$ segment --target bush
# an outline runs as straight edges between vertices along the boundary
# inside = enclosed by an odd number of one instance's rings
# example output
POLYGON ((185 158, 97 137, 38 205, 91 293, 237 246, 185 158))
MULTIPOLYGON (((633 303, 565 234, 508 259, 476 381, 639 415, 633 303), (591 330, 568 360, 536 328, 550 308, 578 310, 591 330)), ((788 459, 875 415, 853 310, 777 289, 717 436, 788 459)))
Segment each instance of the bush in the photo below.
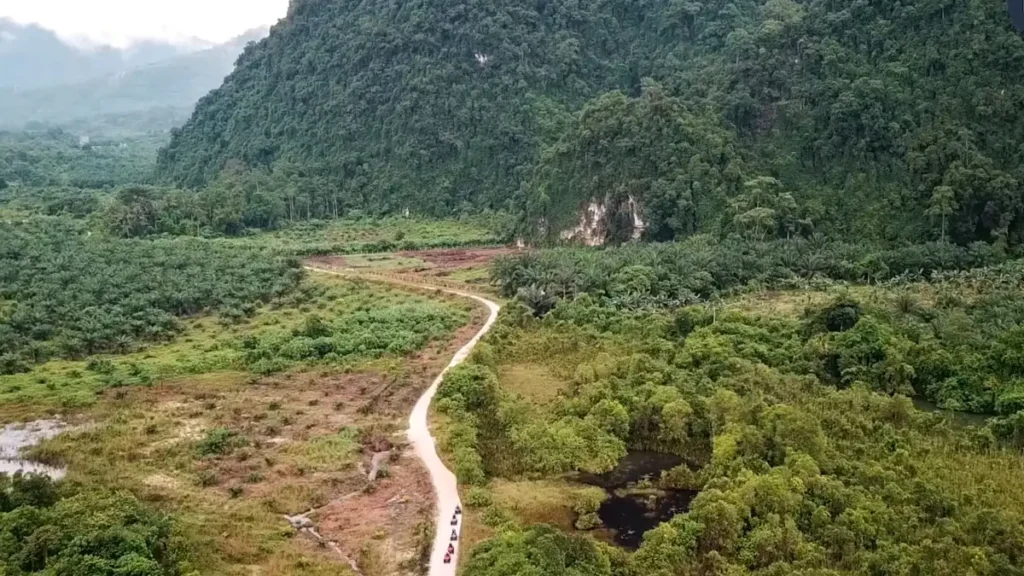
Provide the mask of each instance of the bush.
POLYGON ((17 474, 13 476, 0 475, 0 539, 0 574, 88 574, 154 576, 181 574, 185 567, 181 559, 187 555, 180 539, 174 537, 172 518, 148 509, 129 494, 103 491, 73 493, 42 476, 17 474))
POLYGON ((577 519, 575 523, 576 528, 582 530, 590 530, 595 528, 600 525, 601 521, 597 515, 597 512, 602 504, 607 498, 607 493, 602 489, 594 487, 579 490, 573 493, 570 499, 572 509, 577 515, 577 519))
POLYGON ((493 498, 491 492, 484 488, 475 486, 469 488, 464 499, 466 506, 473 508, 484 508, 490 506, 493 502, 493 498))
POLYGON ((504 509, 496 505, 492 505, 484 510, 481 516, 481 520, 483 524, 489 527, 498 529, 507 527, 513 525, 515 521, 511 514, 504 509))
POLYGON ((218 456, 227 455, 237 448, 247 445, 248 441, 237 432, 226 428, 217 428, 209 431, 203 439, 198 442, 197 451, 201 457, 210 456, 218 456))

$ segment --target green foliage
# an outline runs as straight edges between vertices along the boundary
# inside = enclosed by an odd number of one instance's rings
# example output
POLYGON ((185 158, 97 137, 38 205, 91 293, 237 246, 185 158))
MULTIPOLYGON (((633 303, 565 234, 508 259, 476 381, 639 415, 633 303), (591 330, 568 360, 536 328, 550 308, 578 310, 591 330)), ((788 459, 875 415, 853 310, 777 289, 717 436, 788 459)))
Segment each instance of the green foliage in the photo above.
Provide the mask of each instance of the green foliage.
POLYGON ((533 412, 516 398, 499 391, 497 379, 491 369, 471 362, 450 372, 439 391, 439 409, 450 417, 452 421, 444 446, 454 458, 456 474, 463 483, 480 484, 485 480, 485 473, 499 471, 505 474, 555 474, 578 470, 599 473, 611 470, 625 453, 625 445, 615 433, 624 430, 622 410, 613 405, 603 406, 587 417, 548 415, 533 412))
POLYGON ((272 373, 295 363, 339 363, 356 359, 373 359, 386 355, 403 356, 420 349, 429 342, 449 335, 464 319, 442 306, 421 303, 394 306, 384 309, 354 311, 332 321, 326 321, 317 316, 307 317, 303 324, 290 332, 269 331, 258 337, 254 336, 243 341, 245 364, 256 373, 272 373))
POLYGON ((243 447, 249 442, 236 431, 225 428, 216 428, 207 432, 206 436, 197 443, 196 449, 198 454, 203 457, 208 456, 221 456, 229 454, 236 448, 243 447))
MULTIPOLYGON (((1024 557, 1023 510, 1017 492, 1006 488, 1023 461, 1018 449, 1024 445, 1024 412, 1020 412, 1021 376, 1018 349, 1021 335, 1020 266, 1017 262, 989 269, 937 275, 932 286, 909 285, 898 291, 878 289, 863 301, 843 292, 831 302, 812 304, 802 317, 743 313, 731 307, 712 313, 710 304, 688 308, 680 331, 679 313, 617 307, 589 296, 562 302, 541 321, 506 312, 488 339, 499 374, 505 365, 535 363, 572 382, 571 390, 540 406, 526 406, 499 387, 497 415, 469 409, 466 419, 487 418, 498 425, 480 429, 479 456, 492 476, 560 475, 557 454, 526 422, 533 422, 573 450, 584 450, 562 435, 563 423, 576 417, 617 435, 630 450, 652 450, 680 455, 686 464, 665 473, 658 486, 701 491, 687 511, 649 532, 635 555, 607 558, 621 574, 670 576, 678 574, 870 574, 878 566, 899 566, 908 573, 956 573, 1016 574, 1024 557), (986 411, 998 406, 1006 415, 981 428, 965 427, 916 409, 906 395, 925 396, 948 408, 986 411), (923 294, 958 293, 962 298, 903 302, 914 288, 923 294)), ((480 545, 471 557, 472 574, 504 574, 507 565, 528 574, 548 553, 547 543, 533 538, 534 527, 505 526, 500 534, 480 545)), ((579 530, 593 527, 595 501, 585 497, 573 504, 579 530)))
POLYGON ((507 531, 475 548, 466 563, 465 572, 468 576, 544 576, 555 574, 578 576, 613 576, 610 554, 605 546, 583 537, 566 535, 551 527, 537 526, 524 531, 507 531))
POLYGON ((607 493, 602 489, 595 487, 591 487, 575 492, 573 495, 571 504, 573 512, 578 516, 575 522, 575 528, 582 530, 589 530, 597 527, 600 523, 597 513, 601 505, 607 497, 607 493))
POLYGON ((184 573, 183 550, 172 534, 173 526, 169 518, 144 507, 130 494, 102 492, 58 496, 59 489, 44 477, 17 474, 13 477, 0 474, 0 565, 0 570, 7 574, 53 574, 118 576, 125 575, 148 576, 175 576, 184 573))
POLYGON ((22 189, 32 190, 46 187, 101 188, 129 184, 142 184, 148 181, 152 173, 156 151, 166 140, 161 136, 141 136, 128 139, 94 139, 83 145, 78 136, 57 129, 53 129, 43 132, 0 132, 0 178, 7 183, 7 191, 0 185, 0 200, 22 189))
POLYGON ((20 224, 0 225, 0 352, 6 372, 17 372, 27 364, 40 362, 54 356, 75 357, 106 352, 123 353, 141 343, 168 339, 180 330, 179 317, 218 310, 228 317, 250 314, 261 303, 294 290, 302 274, 294 261, 271 257, 255 250, 234 248, 197 240, 119 241, 88 233, 81 225, 62 219, 35 218, 20 224))
POLYGON ((486 213, 457 219, 443 220, 397 217, 342 219, 331 221, 303 221, 287 222, 280 229, 226 240, 240 245, 263 247, 278 254, 300 256, 353 254, 366 254, 498 244, 508 236, 511 224, 507 215, 498 213, 486 213))
POLYGON ((522 294, 540 294, 550 297, 564 298, 585 293, 620 307, 677 306, 708 300, 750 287, 779 288, 812 286, 830 281, 865 282, 887 280, 927 279, 940 272, 978 268, 1003 261, 1007 257, 997 248, 981 244, 959 247, 942 242, 878 250, 869 245, 816 238, 754 242, 733 238, 720 240, 707 236, 696 236, 674 243, 628 246, 598 250, 564 248, 519 254, 496 260, 491 276, 506 297, 522 294))
POLYGON ((438 391, 438 408, 452 419, 443 443, 452 458, 455 475, 461 483, 469 485, 483 484, 486 480, 483 460, 480 455, 481 436, 488 433, 490 422, 495 419, 499 401, 496 376, 485 367, 473 364, 463 364, 453 369, 447 374, 438 391))
POLYGON ((527 223, 544 222, 539 230, 527 230, 528 234, 554 241, 564 229, 573 227, 578 207, 593 201, 599 202, 606 214, 598 224, 603 229, 603 237, 614 242, 628 241, 634 234, 635 218, 641 211, 646 218, 647 237, 663 240, 686 236, 708 227, 739 188, 740 178, 731 137, 717 119, 691 109, 680 99, 668 96, 659 84, 646 83, 640 98, 631 99, 621 92, 607 94, 586 105, 557 143, 546 149, 529 186, 525 218, 527 223))
POLYGON ((177 184, 197 188, 213 183, 234 162, 280 181, 297 213, 321 216, 358 210, 446 214, 474 207, 515 205, 524 234, 555 239, 593 205, 598 237, 617 242, 639 233, 660 240, 733 230, 755 238, 806 235, 812 232, 882 241, 1020 244, 1024 230, 1018 184, 1024 180, 1024 153, 1020 146, 1024 40, 1012 30, 1001 3, 910 0, 897 6, 868 2, 852 5, 821 0, 674 0, 529 3, 512 1, 484 7, 466 1, 397 7, 377 0, 363 3, 298 2, 266 40, 248 48, 223 86, 204 99, 159 157, 159 174, 177 184))
POLYGON ((469 488, 466 492, 465 500, 465 504, 472 508, 485 508, 491 506, 493 503, 493 498, 490 492, 484 488, 474 486, 469 488))
POLYGON ((567 103, 574 107, 610 88, 633 88, 637 71, 647 70, 645 19, 657 16, 656 9, 616 0, 590 6, 520 2, 479 5, 464 2, 443 6, 424 3, 400 7, 376 0, 363 4, 299 1, 266 40, 246 49, 225 84, 200 102, 191 120, 175 133, 159 160, 160 175, 184 186, 199 187, 210 183, 231 159, 252 167, 287 174, 297 198, 322 215, 336 206, 341 214, 353 209, 397 213, 407 209, 440 216, 469 206, 501 208, 517 189, 516 175, 537 153, 537 132, 557 122, 557 109, 567 103))

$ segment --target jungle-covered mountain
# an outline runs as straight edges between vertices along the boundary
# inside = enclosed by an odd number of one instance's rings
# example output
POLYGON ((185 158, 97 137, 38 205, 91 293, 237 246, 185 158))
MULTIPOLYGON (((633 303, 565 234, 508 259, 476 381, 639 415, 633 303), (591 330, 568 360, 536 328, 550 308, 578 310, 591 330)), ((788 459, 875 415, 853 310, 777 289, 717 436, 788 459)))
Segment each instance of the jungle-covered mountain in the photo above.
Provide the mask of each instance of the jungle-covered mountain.
POLYGON ((1020 182, 1024 181, 1024 42, 1012 28, 1001 0, 903 0, 899 2, 811 0, 479 1, 294 0, 287 16, 264 41, 248 48, 223 86, 201 101, 192 117, 160 155, 158 174, 180 185, 201 188, 227 167, 280 173, 307 197, 313 217, 352 210, 439 212, 510 206, 521 214, 523 233, 540 238, 556 237, 579 224, 581 211, 597 240, 620 240, 639 235, 663 241, 702 232, 743 234, 758 239, 829 233, 881 241, 940 240, 1016 243, 1022 235, 1020 182))
POLYGON ((212 89, 220 85, 233 68, 234 62, 247 43, 258 40, 267 34, 267 29, 255 29, 228 42, 202 50, 172 56, 161 60, 134 66, 110 69, 103 73, 73 82, 27 90, 0 91, 0 127, 15 129, 36 125, 55 126, 90 135, 109 135, 130 132, 166 131, 185 122, 197 101, 212 89))

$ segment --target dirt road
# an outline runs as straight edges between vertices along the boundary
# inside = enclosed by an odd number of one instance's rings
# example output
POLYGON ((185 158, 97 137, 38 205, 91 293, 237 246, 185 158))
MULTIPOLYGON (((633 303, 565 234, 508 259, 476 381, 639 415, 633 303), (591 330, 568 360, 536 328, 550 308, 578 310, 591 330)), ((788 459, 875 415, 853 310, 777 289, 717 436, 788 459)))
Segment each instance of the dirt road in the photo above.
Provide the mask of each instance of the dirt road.
MULTIPOLYGON (((444 464, 437 453, 435 440, 431 435, 428 422, 429 408, 439 386, 447 372, 464 361, 468 357, 480 340, 493 327, 501 307, 494 302, 478 296, 451 289, 440 289, 444 292, 475 300, 487 306, 490 312, 488 320, 477 334, 457 352, 449 364, 419 399, 410 417, 408 438, 417 456, 422 460, 430 475, 435 489, 437 510, 435 537, 428 576, 455 576, 458 556, 461 550, 461 516, 456 531, 460 537, 460 541, 455 543, 456 553, 449 564, 444 564, 444 557, 451 542, 450 538, 453 529, 450 523, 455 508, 461 505, 455 476, 444 464)), ((306 266, 308 271, 343 276, 354 276, 358 275, 306 266)), ((423 288, 437 289, 424 283, 423 288)))

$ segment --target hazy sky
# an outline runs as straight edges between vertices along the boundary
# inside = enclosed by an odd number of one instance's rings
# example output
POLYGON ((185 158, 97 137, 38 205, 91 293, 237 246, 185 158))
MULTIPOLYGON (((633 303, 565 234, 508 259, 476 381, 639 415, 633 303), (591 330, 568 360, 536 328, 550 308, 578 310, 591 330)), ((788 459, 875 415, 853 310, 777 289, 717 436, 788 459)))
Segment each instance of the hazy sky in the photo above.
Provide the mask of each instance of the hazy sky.
POLYGON ((34 23, 53 30, 65 37, 83 37, 92 41, 108 43, 122 46, 134 39, 147 38, 173 39, 192 36, 215 42, 227 40, 255 27, 273 24, 287 12, 288 0, 0 0, 0 18, 9 17, 21 23, 34 23))

